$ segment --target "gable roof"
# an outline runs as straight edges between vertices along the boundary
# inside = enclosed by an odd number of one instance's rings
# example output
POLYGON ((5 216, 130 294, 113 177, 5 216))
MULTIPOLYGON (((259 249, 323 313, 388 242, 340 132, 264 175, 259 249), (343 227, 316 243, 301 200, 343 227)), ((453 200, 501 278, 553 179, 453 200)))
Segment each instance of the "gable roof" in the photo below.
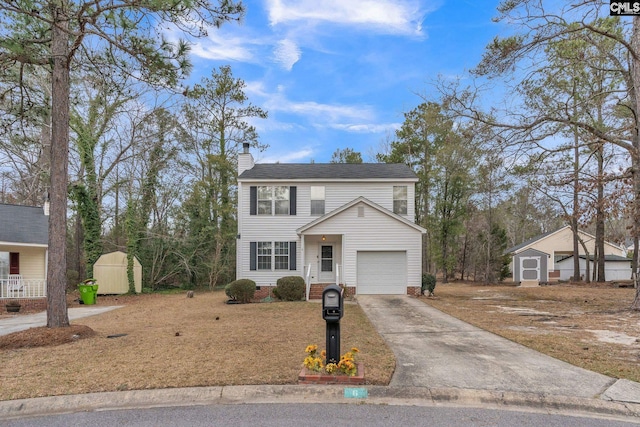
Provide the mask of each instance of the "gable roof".
POLYGON ((268 180, 272 179, 293 180, 320 179, 324 180, 341 179, 389 179, 418 180, 417 176, 407 165, 403 164, 369 163, 355 164, 338 163, 278 164, 255 164, 252 168, 245 171, 237 178, 241 180, 245 179, 268 180))
POLYGON ((384 214, 409 226, 424 234, 427 231, 422 227, 410 221, 405 218, 390 211, 372 202, 364 197, 361 196, 348 203, 320 217, 301 227, 296 230, 297 234, 302 234, 307 230, 335 216, 360 203, 363 203, 384 214))
MULTIPOLYGON (((569 224, 556 230, 544 233, 534 237, 520 244, 507 249, 504 253, 507 254, 516 254, 525 248, 537 242, 555 234, 571 228, 569 224)), ((584 238, 586 236, 591 240, 595 240, 595 236, 589 233, 579 230, 578 229, 578 234, 584 238)), ((618 249, 622 251, 624 249, 618 245, 605 241, 605 244, 618 249)))
POLYGON ((0 204, 0 243, 30 244, 35 245, 48 245, 48 216, 45 215, 42 207, 35 207, 4 204, 0 204))
POLYGON ((515 253, 537 241, 541 240, 566 228, 570 226, 566 226, 561 228, 557 230, 550 231, 536 236, 524 242, 507 249, 506 249, 504 253, 507 254, 515 253))

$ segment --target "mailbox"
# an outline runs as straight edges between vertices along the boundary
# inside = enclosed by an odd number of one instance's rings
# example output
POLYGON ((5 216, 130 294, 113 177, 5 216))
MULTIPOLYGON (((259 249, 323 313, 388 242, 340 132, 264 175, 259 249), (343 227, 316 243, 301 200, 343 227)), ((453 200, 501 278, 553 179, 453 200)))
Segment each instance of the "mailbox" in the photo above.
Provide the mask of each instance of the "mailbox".
POLYGON ((328 322, 338 322, 343 316, 343 303, 342 288, 336 285, 328 285, 323 291, 322 299, 323 307, 323 319, 328 322))
POLYGON ((334 284, 328 286, 323 290, 322 299, 322 312, 323 318, 326 322, 326 350, 327 352, 326 363, 337 363, 340 359, 340 320, 343 315, 343 296, 342 289, 338 286, 334 284))

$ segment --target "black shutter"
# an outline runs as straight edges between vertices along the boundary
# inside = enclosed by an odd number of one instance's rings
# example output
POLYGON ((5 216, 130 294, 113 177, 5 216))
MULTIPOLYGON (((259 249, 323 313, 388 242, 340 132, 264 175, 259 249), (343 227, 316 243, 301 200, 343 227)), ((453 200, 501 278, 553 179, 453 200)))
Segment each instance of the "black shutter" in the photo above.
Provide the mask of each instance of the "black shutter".
POLYGON ((290 193, 290 215, 297 215, 296 211, 297 201, 297 188, 296 186, 292 186, 291 185, 289 195, 290 193))
POLYGON ((296 242, 290 242, 289 245, 289 264, 290 270, 295 270, 297 269, 296 264, 296 257, 297 259, 296 252, 296 242))
POLYGON ((256 215, 257 213, 257 187, 255 186, 251 186, 250 189, 250 215, 256 215))
POLYGON ((257 270, 257 242, 250 242, 250 270, 257 270))

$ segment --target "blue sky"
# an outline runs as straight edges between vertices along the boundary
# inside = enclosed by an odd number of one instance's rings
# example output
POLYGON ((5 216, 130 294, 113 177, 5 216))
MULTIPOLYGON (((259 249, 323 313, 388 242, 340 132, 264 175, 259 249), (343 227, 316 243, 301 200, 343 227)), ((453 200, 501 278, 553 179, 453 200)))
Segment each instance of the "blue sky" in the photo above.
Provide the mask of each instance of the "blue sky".
POLYGON ((224 24, 221 29, 210 31, 207 38, 197 40, 192 49, 193 72, 189 83, 211 75, 211 70, 225 64, 231 65, 234 76, 246 81, 246 92, 251 102, 269 111, 269 119, 254 122, 262 142, 270 146, 264 153, 253 153, 257 161, 291 163, 328 162, 336 149, 351 148, 362 153, 364 161, 374 161, 372 155, 381 150, 384 142, 393 138, 394 132, 402 123, 404 113, 416 107, 423 100, 416 94, 433 92, 429 85, 440 75, 455 78, 477 64, 487 43, 499 34, 501 25, 492 22, 499 1, 397 0, 242 0, 248 10, 242 24, 224 24))

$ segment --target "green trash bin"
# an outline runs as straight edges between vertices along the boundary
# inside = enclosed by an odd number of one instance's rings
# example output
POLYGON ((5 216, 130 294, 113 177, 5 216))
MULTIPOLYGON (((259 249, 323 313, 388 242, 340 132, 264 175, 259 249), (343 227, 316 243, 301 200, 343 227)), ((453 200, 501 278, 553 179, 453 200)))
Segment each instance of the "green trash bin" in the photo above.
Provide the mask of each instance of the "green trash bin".
POLYGON ((80 297, 84 305, 92 305, 96 303, 97 289, 99 285, 78 285, 80 293, 80 297))

